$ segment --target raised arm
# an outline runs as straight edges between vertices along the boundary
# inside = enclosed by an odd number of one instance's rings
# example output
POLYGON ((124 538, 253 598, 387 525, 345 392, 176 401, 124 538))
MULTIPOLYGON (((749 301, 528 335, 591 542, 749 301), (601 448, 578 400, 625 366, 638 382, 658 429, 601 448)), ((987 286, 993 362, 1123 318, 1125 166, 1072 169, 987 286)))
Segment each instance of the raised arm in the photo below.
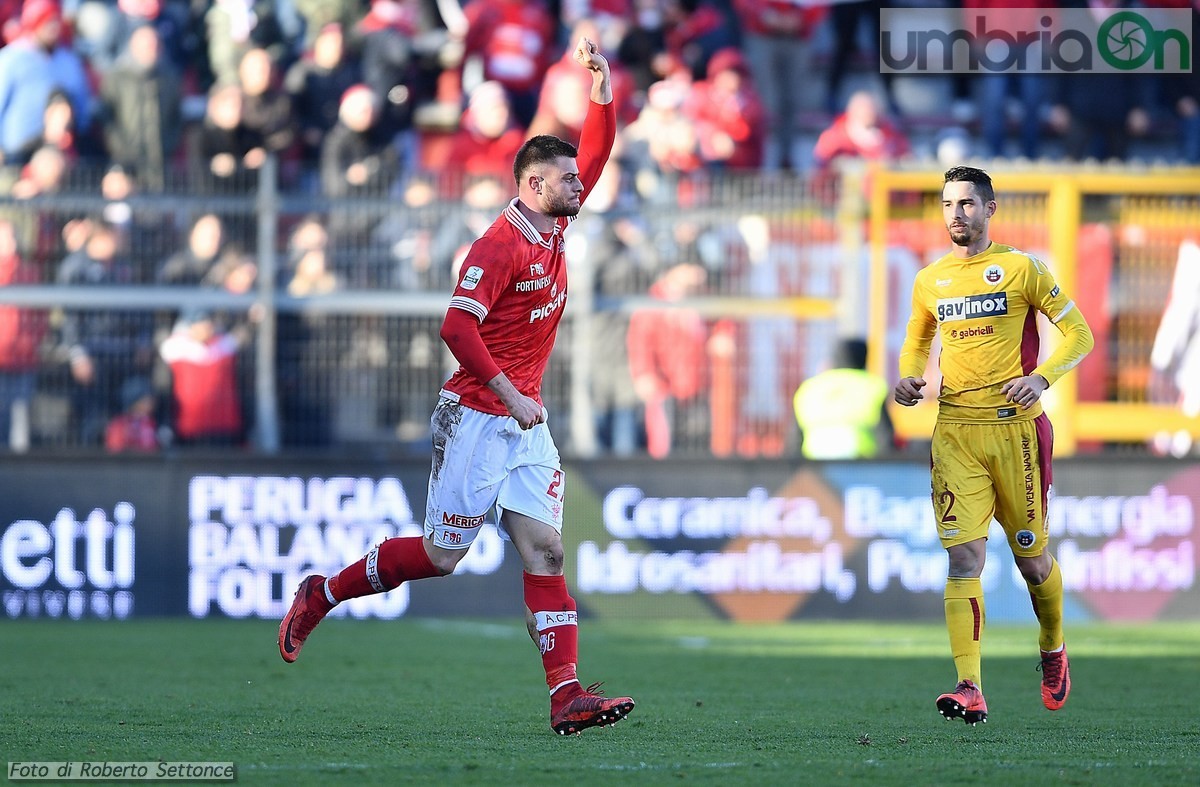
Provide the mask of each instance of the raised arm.
POLYGON ((581 38, 574 54, 575 60, 592 73, 592 83, 589 108, 582 130, 577 161, 584 190, 580 200, 585 200, 598 180, 611 152, 616 133, 616 122, 609 64, 593 42, 586 38, 581 38))

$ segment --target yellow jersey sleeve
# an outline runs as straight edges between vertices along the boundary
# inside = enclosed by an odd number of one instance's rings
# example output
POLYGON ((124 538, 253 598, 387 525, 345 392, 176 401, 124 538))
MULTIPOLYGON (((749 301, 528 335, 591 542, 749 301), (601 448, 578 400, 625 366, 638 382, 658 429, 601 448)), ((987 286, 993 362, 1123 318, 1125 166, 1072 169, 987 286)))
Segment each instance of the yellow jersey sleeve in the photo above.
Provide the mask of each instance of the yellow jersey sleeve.
POLYGON ((907 325, 906 334, 899 357, 899 373, 901 378, 910 377, 918 378, 924 375, 931 349, 933 339, 937 332, 938 324, 935 315, 929 311, 927 304, 928 300, 926 289, 922 282, 924 276, 918 275, 914 283, 910 318, 907 325))
POLYGON ((938 394, 940 419, 961 421, 1034 418, 1041 413, 1040 403, 1024 411, 1006 400, 1001 387, 1010 380, 1035 373, 1043 375, 1051 384, 1080 362, 1091 346, 1091 334, 1073 302, 1061 289, 1047 265, 1033 256, 994 242, 985 251, 964 260, 949 254, 918 273, 913 290, 913 310, 900 359, 901 376, 922 375, 934 334, 940 338, 941 350, 938 365, 943 378, 938 394), (1041 348, 1036 317, 1042 311, 1067 338, 1042 364, 1038 363, 1041 348))

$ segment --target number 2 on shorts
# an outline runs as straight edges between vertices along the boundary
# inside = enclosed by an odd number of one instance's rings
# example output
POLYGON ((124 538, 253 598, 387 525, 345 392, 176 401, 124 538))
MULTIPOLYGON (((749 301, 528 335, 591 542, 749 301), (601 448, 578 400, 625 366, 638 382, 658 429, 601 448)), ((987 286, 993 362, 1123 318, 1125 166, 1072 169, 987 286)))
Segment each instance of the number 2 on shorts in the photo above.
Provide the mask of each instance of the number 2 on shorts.
POLYGON ((555 470, 553 474, 553 479, 546 491, 546 494, 550 497, 556 500, 560 499, 560 495, 557 489, 561 486, 563 479, 563 473, 559 470, 555 470))
POLYGON ((945 512, 940 522, 956 522, 958 517, 951 513, 955 503, 956 499, 954 494, 948 490, 942 492, 939 496, 939 501, 945 505, 945 512))

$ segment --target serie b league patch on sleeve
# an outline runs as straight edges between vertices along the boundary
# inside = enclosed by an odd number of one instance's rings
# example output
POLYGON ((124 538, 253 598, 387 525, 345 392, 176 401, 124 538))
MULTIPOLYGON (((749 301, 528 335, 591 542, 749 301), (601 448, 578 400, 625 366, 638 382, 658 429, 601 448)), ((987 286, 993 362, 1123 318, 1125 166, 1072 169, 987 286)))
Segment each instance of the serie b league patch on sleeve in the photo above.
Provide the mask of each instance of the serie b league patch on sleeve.
POLYGON ((484 273, 483 269, 477 266, 472 266, 467 269, 464 275, 461 286, 464 290, 474 290, 480 282, 484 273))

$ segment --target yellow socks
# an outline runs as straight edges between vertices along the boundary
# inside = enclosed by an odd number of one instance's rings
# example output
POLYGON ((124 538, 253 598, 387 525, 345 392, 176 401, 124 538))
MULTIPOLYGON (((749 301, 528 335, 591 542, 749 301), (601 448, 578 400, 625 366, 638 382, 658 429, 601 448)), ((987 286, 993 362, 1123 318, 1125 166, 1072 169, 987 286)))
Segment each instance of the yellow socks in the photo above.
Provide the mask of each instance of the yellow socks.
POLYGON ((1034 611, 1040 625, 1039 646, 1042 651, 1055 651, 1063 645, 1062 619, 1063 615, 1063 580, 1059 565, 1052 557, 1052 567, 1045 581, 1039 585, 1026 584, 1030 592, 1034 611))
MULTIPOLYGON (((944 599, 946 622, 953 656, 958 674, 958 681, 970 680, 981 687, 981 637, 985 621, 985 614, 981 580, 977 578, 967 578, 949 577, 946 583, 944 599)), ((1059 598, 1061 603, 1061 581, 1059 598)))

